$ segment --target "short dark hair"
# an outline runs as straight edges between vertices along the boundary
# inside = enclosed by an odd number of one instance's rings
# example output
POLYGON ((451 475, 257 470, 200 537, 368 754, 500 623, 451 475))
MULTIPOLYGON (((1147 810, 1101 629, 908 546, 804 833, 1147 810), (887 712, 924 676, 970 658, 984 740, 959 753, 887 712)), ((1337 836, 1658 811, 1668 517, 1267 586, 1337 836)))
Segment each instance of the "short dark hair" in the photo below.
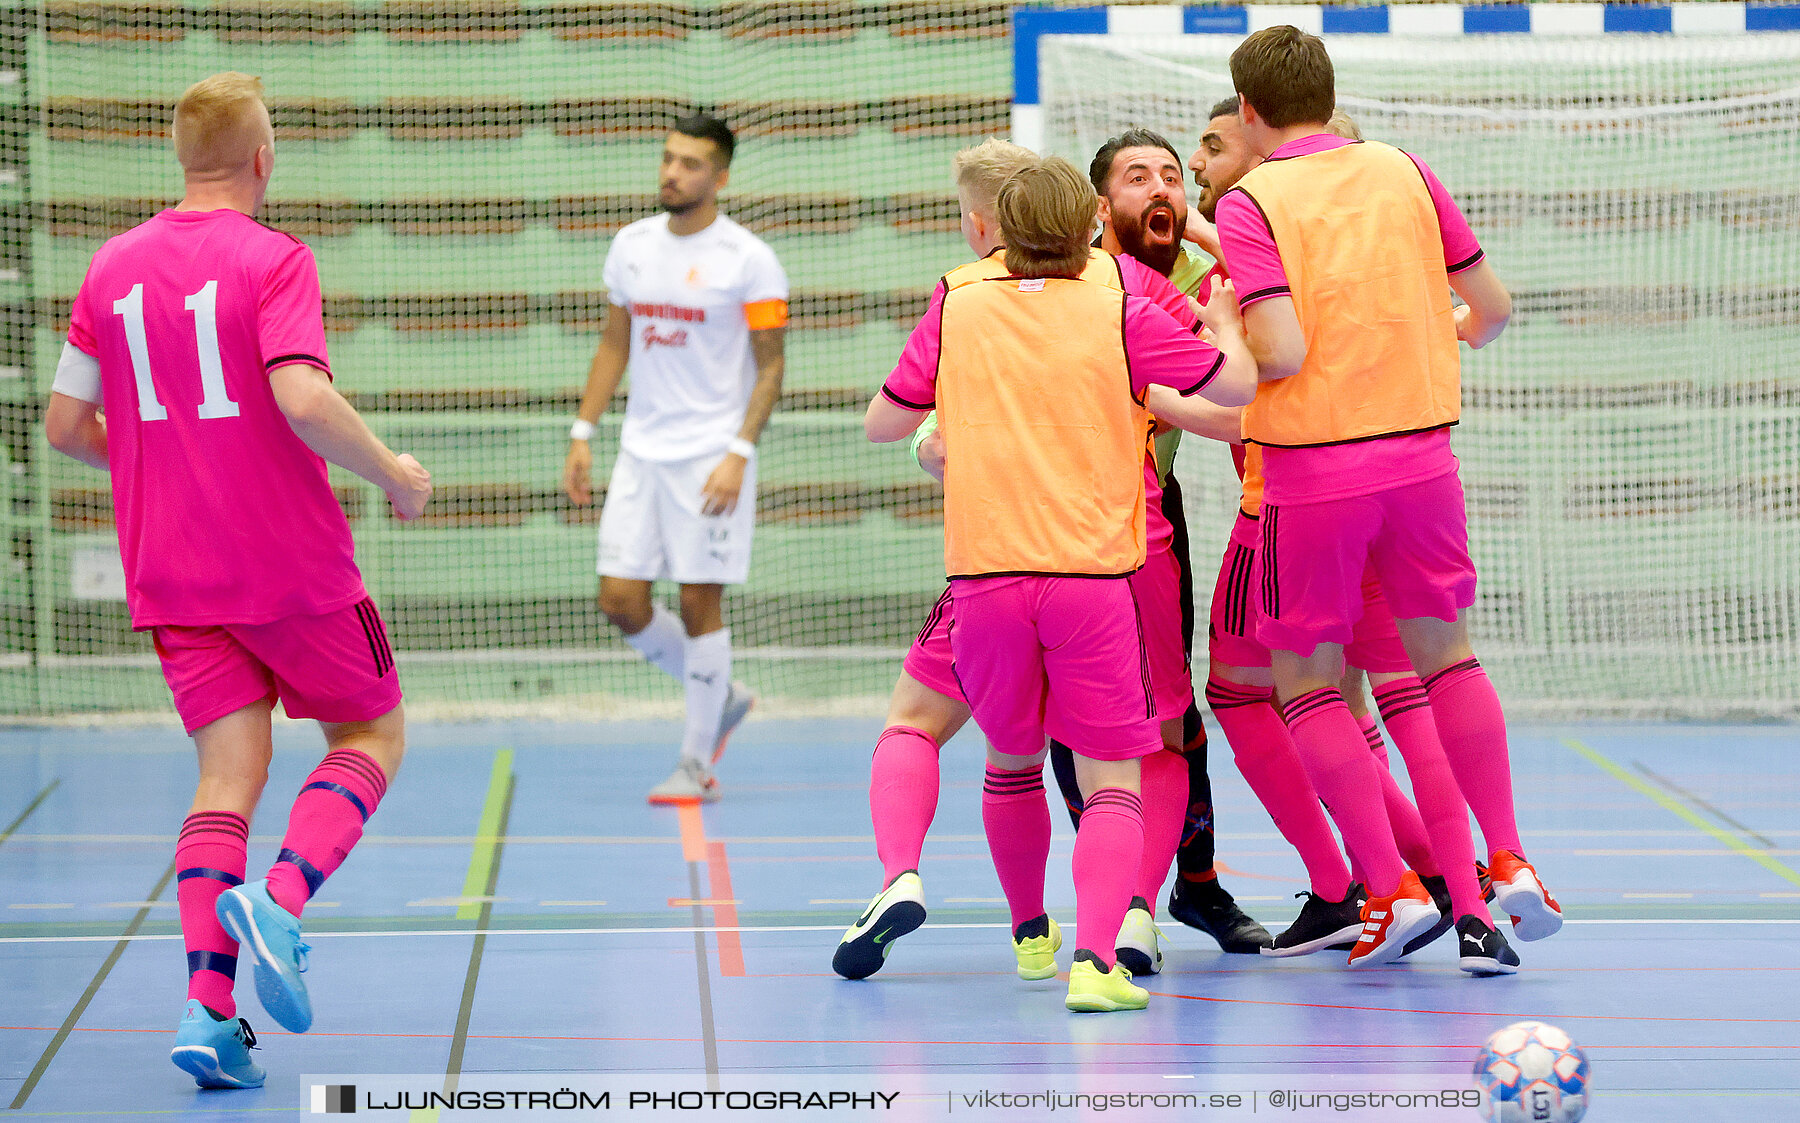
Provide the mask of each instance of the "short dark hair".
POLYGON ((1290 25, 1277 25, 1255 32, 1242 41, 1231 56, 1230 65, 1235 89, 1273 129, 1311 123, 1326 124, 1335 108, 1334 71, 1322 39, 1290 25))
POLYGON ((1238 117, 1241 113, 1240 99, 1236 96, 1232 96, 1221 100, 1213 106, 1209 114, 1208 120, 1215 119, 1222 116, 1238 117))
POLYGON ((1168 151, 1179 166, 1182 162, 1182 158, 1169 141, 1160 134, 1148 129, 1134 127, 1106 141, 1095 154, 1089 169, 1089 180, 1097 194, 1105 195, 1107 185, 1117 153, 1125 148, 1144 147, 1159 147, 1168 151))
POLYGON ((713 142, 718 152, 720 167, 729 167, 734 153, 735 138, 731 129, 721 119, 705 113, 696 113, 677 120, 672 127, 672 132, 713 142))

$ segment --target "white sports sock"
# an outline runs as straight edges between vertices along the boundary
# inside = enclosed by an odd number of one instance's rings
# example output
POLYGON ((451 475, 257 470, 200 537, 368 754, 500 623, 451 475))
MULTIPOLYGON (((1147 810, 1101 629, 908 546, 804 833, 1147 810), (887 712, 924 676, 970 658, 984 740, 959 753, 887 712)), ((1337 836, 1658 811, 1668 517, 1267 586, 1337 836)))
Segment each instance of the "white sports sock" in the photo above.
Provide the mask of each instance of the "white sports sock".
POLYGON ((687 637, 678 616, 659 603, 653 603, 651 622, 639 632, 625 637, 627 643, 636 650, 651 664, 679 681, 683 680, 687 637))
POLYGON ((719 726, 730 689, 731 653, 729 627, 699 636, 687 637, 684 644, 685 674, 686 723, 681 751, 683 756, 698 760, 709 765, 718 739, 719 726))

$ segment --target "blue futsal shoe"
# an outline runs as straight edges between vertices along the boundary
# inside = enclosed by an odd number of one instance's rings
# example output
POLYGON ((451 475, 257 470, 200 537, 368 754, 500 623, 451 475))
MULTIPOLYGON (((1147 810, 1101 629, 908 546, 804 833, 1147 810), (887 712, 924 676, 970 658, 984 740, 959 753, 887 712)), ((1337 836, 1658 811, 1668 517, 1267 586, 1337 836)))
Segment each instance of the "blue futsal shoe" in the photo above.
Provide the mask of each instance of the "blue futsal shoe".
POLYGON ((217 1089, 262 1087, 266 1071, 251 1060, 248 1051, 257 1047, 254 1033, 243 1019, 217 1019, 197 1000, 189 999, 178 1027, 176 1043, 171 1054, 171 1061, 178 1067, 192 1075, 200 1088, 217 1089))
POLYGON ((314 1019, 302 973, 306 971, 309 946, 301 940, 300 920, 272 900, 264 879, 228 889, 218 897, 216 912, 221 923, 253 960, 256 991, 263 1006, 276 1023, 290 1032, 301 1033, 308 1031, 314 1019))

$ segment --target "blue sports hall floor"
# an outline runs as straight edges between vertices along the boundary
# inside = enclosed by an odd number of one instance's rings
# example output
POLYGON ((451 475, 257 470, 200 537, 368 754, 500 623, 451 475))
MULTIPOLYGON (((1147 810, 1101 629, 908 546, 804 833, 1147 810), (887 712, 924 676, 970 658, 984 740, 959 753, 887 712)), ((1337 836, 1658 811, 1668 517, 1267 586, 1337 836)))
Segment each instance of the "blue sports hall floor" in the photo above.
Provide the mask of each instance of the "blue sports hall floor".
MULTIPOLYGON (((1287 962, 1221 954, 1202 933, 1165 924, 1171 951, 1144 1013, 1073 1016, 1062 1009, 1063 982, 1015 979, 1002 902, 980 830, 978 740, 967 732, 944 749, 944 792, 922 867, 931 916, 869 981, 845 982, 829 970, 836 939, 879 886, 865 792, 875 721, 751 719, 720 765, 725 799, 703 809, 653 809, 642 795, 671 765, 674 723, 415 725, 406 764, 360 846, 307 911, 315 1027, 303 1036, 277 1030, 240 977, 239 1008, 256 1028, 269 1081, 263 1090, 202 1092, 167 1060, 186 975, 174 904, 172 845, 195 778, 190 744, 176 729, 0 729, 0 1101, 8 1119, 312 1118, 309 1076, 406 1074, 465 1089, 500 1073, 552 1090, 613 1083, 606 1118, 1097 1118, 1091 1109, 1009 1111, 952 1092, 995 1087, 1243 1094, 1181 1118, 1475 1120, 1470 1108, 1272 1107, 1277 1089, 1463 1088, 1479 1043, 1497 1027, 1526 1018, 1562 1025, 1588 1052, 1597 1123, 1783 1119, 1800 1099, 1800 732, 1788 727, 1525 725, 1513 729, 1514 769, 1526 845, 1570 919, 1556 938, 1518 946, 1525 965, 1515 978, 1474 979, 1458 972, 1448 939, 1399 965, 1351 973, 1332 952, 1287 962), (690 1088, 855 1088, 906 1092, 889 1105, 688 1111, 625 1107, 624 1090, 652 1074, 690 1088)), ((1294 916, 1302 870, 1215 741, 1213 763, 1223 880, 1273 930, 1294 916)), ((252 876, 273 859, 292 794, 321 751, 316 729, 285 723, 251 850, 252 876)), ((1049 879, 1052 914, 1072 927, 1071 834, 1059 818, 1049 879)), ((498 1118, 493 1113, 425 1110, 411 1118, 498 1118)), ((575 1111, 525 1111, 518 1118, 573 1118, 575 1111)), ((1165 1117, 1120 1109, 1113 1118, 1165 1117)))

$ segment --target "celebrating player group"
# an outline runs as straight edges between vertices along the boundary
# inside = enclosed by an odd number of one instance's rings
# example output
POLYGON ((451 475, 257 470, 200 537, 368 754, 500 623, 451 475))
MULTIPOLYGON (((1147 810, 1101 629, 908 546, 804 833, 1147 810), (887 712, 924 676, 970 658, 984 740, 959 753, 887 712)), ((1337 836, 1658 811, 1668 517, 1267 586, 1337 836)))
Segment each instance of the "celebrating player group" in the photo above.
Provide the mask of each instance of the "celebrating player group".
MULTIPOLYGON (((944 481, 946 588, 908 652, 872 762, 870 805, 884 885, 832 956, 843 977, 868 978, 927 916, 921 853, 939 799, 939 747, 973 717, 988 743, 981 809, 1023 980, 1056 977, 1063 933, 1044 902, 1052 824, 1042 772, 1049 759, 1077 828, 1072 867, 1076 903, 1066 1007, 1091 1012, 1142 1009, 1163 958, 1155 916, 1173 868, 1166 911, 1234 952, 1280 957, 1346 949, 1350 967, 1387 963, 1453 931, 1463 971, 1508 974, 1520 965, 1488 902, 1524 942, 1556 933, 1562 913, 1524 856, 1515 819, 1504 716, 1462 621, 1476 590, 1451 429, 1459 414, 1459 343, 1481 348, 1506 327, 1511 301, 1456 204, 1424 162, 1358 134, 1336 109, 1332 66, 1320 39, 1284 25, 1251 34, 1230 59, 1237 96, 1219 104, 1187 165, 1201 193, 1190 210, 1181 155, 1158 133, 1133 128, 1101 146, 1087 172, 996 139, 959 152, 952 169, 972 261, 946 273, 864 418, 871 441, 913 440, 921 468, 944 481), (1196 608, 1173 452, 1181 431, 1231 444, 1244 490, 1210 604, 1205 696, 1244 777, 1303 861, 1310 884, 1297 921, 1274 937, 1241 910, 1217 877, 1207 747, 1189 665, 1196 608), (1365 680, 1413 781, 1412 799, 1396 784, 1364 693, 1365 680)), ((433 491, 426 468, 378 441, 331 381, 316 266, 306 245, 255 221, 274 168, 274 137, 258 80, 226 72, 187 90, 173 119, 183 201, 103 246, 78 291, 44 422, 54 448, 111 474, 132 624, 149 632, 199 761, 199 782, 175 849, 189 985, 171 1057, 203 1087, 257 1087, 265 1078, 232 995, 239 956, 250 956, 262 1005, 288 1031, 311 1027, 301 913, 358 840, 400 766, 405 738, 399 685, 381 614, 364 589, 327 461, 382 488, 399 520, 422 515, 433 491), (297 794, 279 854, 263 879, 246 882, 249 825, 268 775, 274 703, 321 724, 328 751, 297 794)), ((651 802, 715 801, 718 754, 754 699, 733 677, 721 592, 749 575, 758 440, 780 394, 789 282, 769 246, 717 211, 735 145, 726 125, 703 114, 679 121, 664 141, 657 214, 620 232, 603 267, 611 306, 564 461, 563 489, 577 505, 592 501, 590 438, 629 366, 633 379, 598 533, 599 608, 650 663, 682 681, 687 714, 677 765, 651 802), (651 599, 659 579, 680 584, 679 615, 651 599)))
MULTIPOLYGON (((965 233, 980 260, 947 274, 864 420, 871 441, 900 440, 934 411, 935 431, 916 446, 944 481, 948 589, 910 654, 875 761, 870 800, 887 884, 841 942, 833 965, 846 977, 867 977, 926 915, 917 858, 936 795, 935 730, 907 725, 922 686, 965 702, 990 744, 983 821, 1012 916, 1019 976, 1054 976, 1060 929, 1041 907, 1048 829, 1039 776, 1048 743, 1073 751, 1076 927, 1066 1006, 1083 1012, 1141 1009, 1149 997, 1132 976, 1161 969, 1152 905, 1180 844, 1189 794, 1179 717, 1192 686, 1166 674, 1185 613, 1159 563, 1156 432, 1175 427, 1235 444, 1244 497, 1211 604, 1208 700, 1250 785, 1304 861, 1311 886, 1295 924, 1248 950, 1201 922, 1226 948, 1280 957, 1343 948, 1352 967, 1389 963, 1454 929, 1460 968, 1476 976, 1515 972, 1520 961, 1488 910, 1491 899, 1524 942, 1554 934, 1562 916, 1519 842, 1502 708, 1466 633, 1476 582, 1451 431, 1460 416, 1459 342, 1480 348, 1506 327, 1511 301, 1454 201, 1422 160, 1360 136, 1336 109, 1333 67, 1320 39, 1282 25, 1249 35, 1230 59, 1237 96, 1218 105, 1190 165, 1202 193, 1191 224, 1217 260, 1197 284, 1199 327, 1167 290, 1188 215, 1177 155, 1164 139, 1139 129, 1108 143, 1085 182, 1068 163, 1008 146, 1017 167, 985 195, 966 173, 984 145, 958 160, 965 233), (1413 782, 1416 804, 1398 788, 1362 692, 1365 674, 1413 782), (1157 269, 1100 252, 1125 250, 1127 229, 1157 269), (1469 811, 1482 831, 1486 864, 1475 861, 1469 811), (1130 184, 1140 185, 1141 211, 1120 207, 1130 184), (1097 215, 1107 232, 1089 248, 1097 215)), ((1180 862, 1170 912, 1189 885, 1180 862)))

